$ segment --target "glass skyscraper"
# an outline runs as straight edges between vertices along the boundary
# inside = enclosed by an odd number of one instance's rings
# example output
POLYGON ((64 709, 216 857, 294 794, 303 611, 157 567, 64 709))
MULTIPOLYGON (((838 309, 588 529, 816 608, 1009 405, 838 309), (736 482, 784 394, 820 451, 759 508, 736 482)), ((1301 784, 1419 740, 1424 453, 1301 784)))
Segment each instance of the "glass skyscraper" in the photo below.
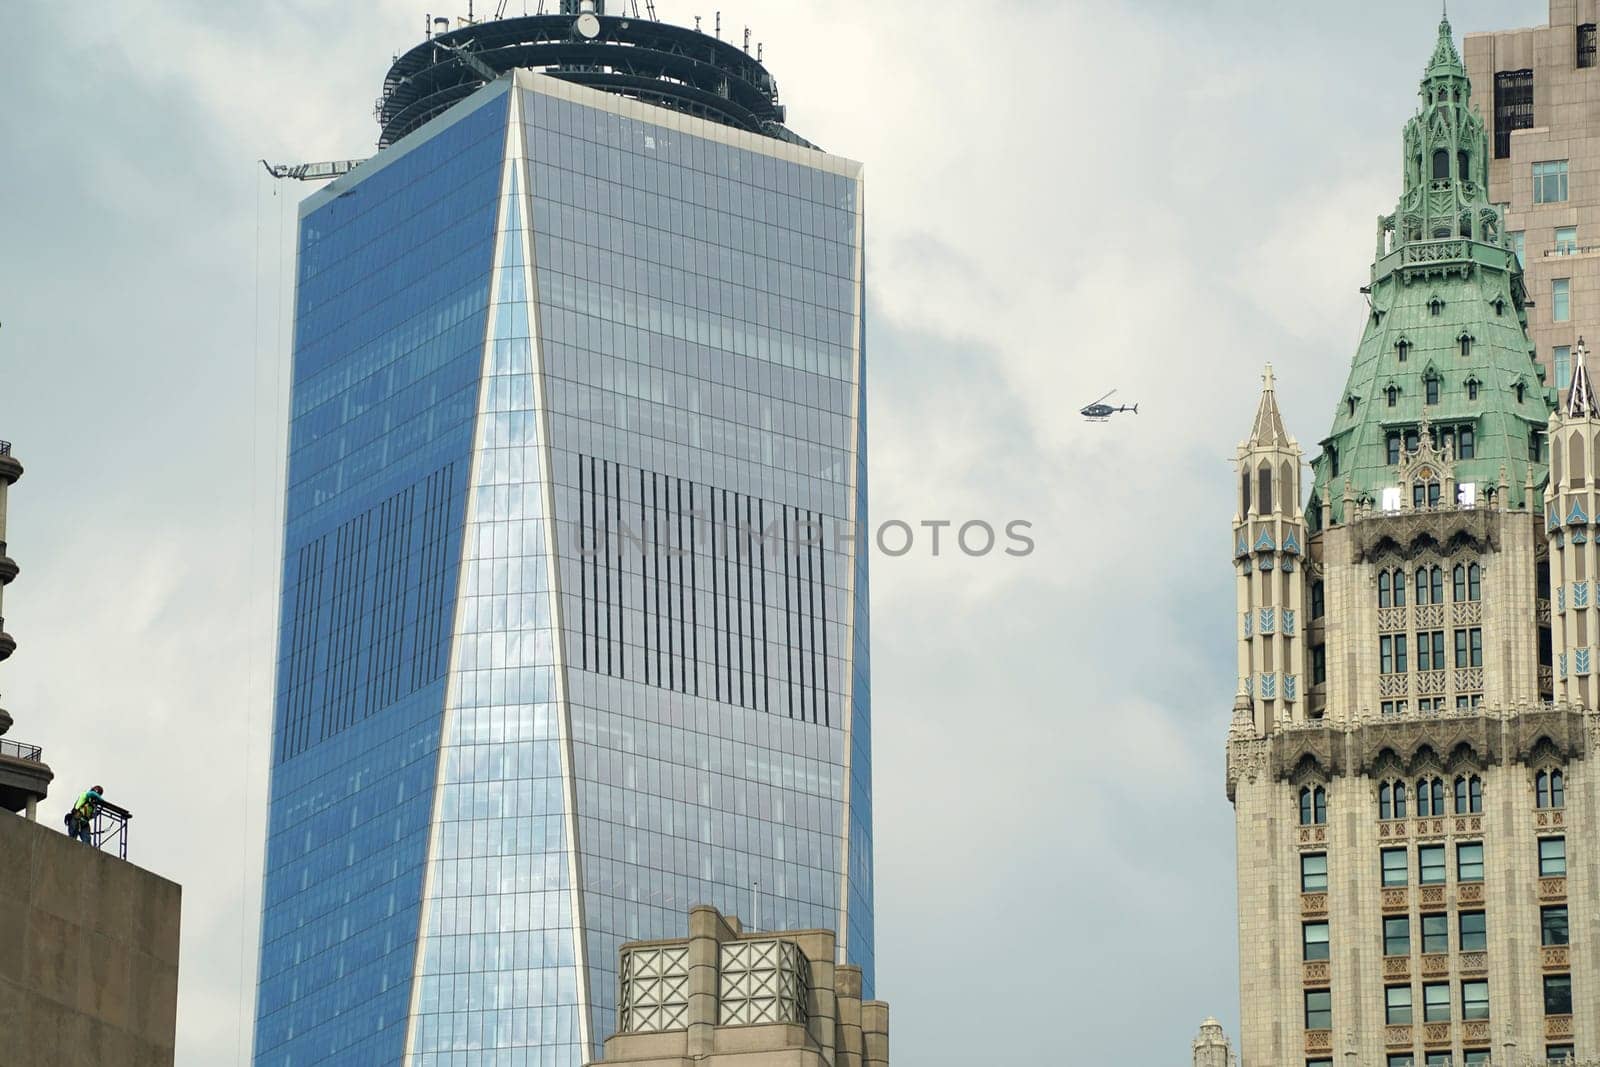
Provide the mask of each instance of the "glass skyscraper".
POLYGON ((759 929, 833 928, 871 993, 873 944, 861 168, 802 144, 522 69, 465 94, 301 206, 284 557, 255 1051, 257 1064, 580 1065, 614 1028, 617 948, 623 940, 678 936, 687 907, 707 902, 759 929))

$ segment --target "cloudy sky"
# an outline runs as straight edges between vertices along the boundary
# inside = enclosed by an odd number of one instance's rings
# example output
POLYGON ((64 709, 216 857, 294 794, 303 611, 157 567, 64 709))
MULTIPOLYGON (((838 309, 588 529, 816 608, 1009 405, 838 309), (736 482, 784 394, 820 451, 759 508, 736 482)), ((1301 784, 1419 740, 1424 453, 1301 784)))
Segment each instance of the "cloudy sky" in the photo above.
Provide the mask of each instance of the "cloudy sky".
MULTIPOLYGON (((1039 549, 1026 559, 914 553, 873 561, 879 994, 891 1001, 896 1062, 928 1066, 1057 1059, 1065 1042, 1086 1062, 1187 1063, 1189 1040, 1207 1013, 1236 1029, 1232 814, 1223 792, 1223 739, 1234 689, 1229 552, 1233 447, 1249 426, 1264 361, 1274 362, 1289 428, 1308 444, 1323 434, 1359 334, 1375 216, 1394 208, 1398 142, 1439 18, 1434 0, 1318 4, 1205 1, 948 3, 726 0, 724 26, 752 25, 801 134, 867 165, 872 505, 876 519, 1031 520, 1039 549), (1074 411, 1113 386, 1142 414, 1087 426, 1074 411)), ((12 494, 8 543, 23 572, 4 604, 20 652, 0 672, 15 738, 43 744, 58 781, 42 817, 55 826, 71 796, 97 778, 136 813, 130 858, 185 887, 178 1064, 244 1063, 252 1010, 278 558, 293 203, 311 188, 270 182, 256 160, 327 160, 369 154, 378 132, 370 112, 390 57, 420 38, 425 5, 404 0, 120 3, 10 5, 0 134, 0 429, 28 470, 12 494)), ((1454 0, 1457 33, 1543 22, 1539 0, 1454 0)), ((684 24, 715 7, 657 0, 661 17, 684 24)))

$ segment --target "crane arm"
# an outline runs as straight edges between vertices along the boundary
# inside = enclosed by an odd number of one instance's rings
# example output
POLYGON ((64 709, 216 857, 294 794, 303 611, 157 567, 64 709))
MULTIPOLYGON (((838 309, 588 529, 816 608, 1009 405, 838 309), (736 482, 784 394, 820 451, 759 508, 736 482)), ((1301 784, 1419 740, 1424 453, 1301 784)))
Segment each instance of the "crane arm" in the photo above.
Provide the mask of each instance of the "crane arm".
POLYGON ((366 160, 349 160, 288 164, 272 164, 263 159, 261 163, 273 178, 307 181, 325 180, 339 177, 351 171, 366 160))

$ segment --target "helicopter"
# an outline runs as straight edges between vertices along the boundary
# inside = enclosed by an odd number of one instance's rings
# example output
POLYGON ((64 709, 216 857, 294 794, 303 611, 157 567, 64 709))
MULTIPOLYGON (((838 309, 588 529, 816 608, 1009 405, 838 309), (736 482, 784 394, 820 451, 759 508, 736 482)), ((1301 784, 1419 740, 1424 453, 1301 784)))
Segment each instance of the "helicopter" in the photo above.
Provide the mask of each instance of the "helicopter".
POLYGON ((1080 414, 1088 421, 1095 422, 1106 422, 1114 414, 1130 411, 1138 415, 1138 404, 1113 406, 1104 402, 1118 391, 1113 389, 1100 398, 1080 410, 1080 414))

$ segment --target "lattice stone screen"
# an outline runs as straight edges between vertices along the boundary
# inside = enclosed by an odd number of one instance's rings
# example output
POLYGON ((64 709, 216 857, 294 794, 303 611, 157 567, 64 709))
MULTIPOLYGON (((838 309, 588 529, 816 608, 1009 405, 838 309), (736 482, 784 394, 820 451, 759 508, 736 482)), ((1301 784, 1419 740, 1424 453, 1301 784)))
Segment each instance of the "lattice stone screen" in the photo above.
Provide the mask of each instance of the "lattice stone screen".
POLYGON ((728 1025, 779 1022, 806 1023, 809 985, 809 964, 795 943, 777 940, 749 941, 725 942, 721 947, 721 1022, 728 1025))
POLYGON ((686 1029, 688 1024, 688 949, 686 945, 644 948, 626 951, 621 962, 618 1021, 620 1033, 655 1032, 686 1029))

